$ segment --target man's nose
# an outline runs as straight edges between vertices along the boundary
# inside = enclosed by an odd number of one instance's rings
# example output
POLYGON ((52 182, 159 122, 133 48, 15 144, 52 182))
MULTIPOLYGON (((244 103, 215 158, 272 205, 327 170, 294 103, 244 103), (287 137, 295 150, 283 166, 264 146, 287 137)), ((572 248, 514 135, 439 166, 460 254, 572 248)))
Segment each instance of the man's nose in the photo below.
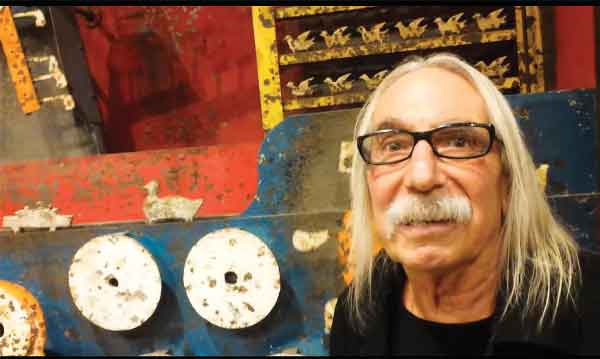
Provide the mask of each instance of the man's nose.
POLYGON ((412 154, 408 161, 409 161, 409 165, 407 169, 407 185, 413 190, 419 192, 428 192, 439 186, 438 162, 438 158, 435 154, 430 144, 424 140, 420 140, 415 146, 412 154))

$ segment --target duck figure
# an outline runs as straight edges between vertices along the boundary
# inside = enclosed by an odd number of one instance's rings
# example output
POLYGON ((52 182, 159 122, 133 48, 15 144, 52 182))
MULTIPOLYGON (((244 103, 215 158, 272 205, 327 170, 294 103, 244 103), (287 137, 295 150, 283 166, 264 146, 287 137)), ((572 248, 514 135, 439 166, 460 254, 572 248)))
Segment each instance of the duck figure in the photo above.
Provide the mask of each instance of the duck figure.
POLYGON ((159 220, 176 219, 182 219, 187 222, 191 222, 200 206, 202 205, 204 199, 196 199, 194 200, 179 196, 171 196, 160 198, 157 196, 158 184, 157 180, 152 180, 143 187, 147 191, 147 195, 143 202, 143 211, 146 217, 146 223, 151 224, 159 220))

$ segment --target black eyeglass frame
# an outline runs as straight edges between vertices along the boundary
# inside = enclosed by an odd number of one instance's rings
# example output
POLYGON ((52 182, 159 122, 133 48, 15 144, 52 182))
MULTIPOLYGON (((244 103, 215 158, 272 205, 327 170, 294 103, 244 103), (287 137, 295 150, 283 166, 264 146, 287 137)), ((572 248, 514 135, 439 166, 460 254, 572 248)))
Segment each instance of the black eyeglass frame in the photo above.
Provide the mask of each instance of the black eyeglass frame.
POLYGON ((383 129, 363 135, 357 137, 357 143, 358 151, 365 162, 371 165, 388 165, 403 162, 411 157, 417 144, 421 140, 425 140, 430 146, 435 155, 441 158, 456 159, 472 159, 482 157, 489 153, 495 140, 498 140, 496 136, 495 127, 491 124, 474 123, 470 122, 466 122, 462 123, 455 123, 445 124, 431 130, 422 132, 414 132, 398 129, 383 129), (436 148, 432 143, 432 137, 434 133, 447 128, 452 128, 455 127, 475 127, 484 128, 488 131, 490 138, 490 142, 487 148, 483 153, 467 157, 459 156, 461 157, 443 155, 437 152, 436 148), (404 133, 412 136, 414 142, 411 150, 407 157, 400 160, 396 160, 388 162, 371 162, 363 151, 363 144, 366 139, 370 137, 382 134, 383 133, 404 133))

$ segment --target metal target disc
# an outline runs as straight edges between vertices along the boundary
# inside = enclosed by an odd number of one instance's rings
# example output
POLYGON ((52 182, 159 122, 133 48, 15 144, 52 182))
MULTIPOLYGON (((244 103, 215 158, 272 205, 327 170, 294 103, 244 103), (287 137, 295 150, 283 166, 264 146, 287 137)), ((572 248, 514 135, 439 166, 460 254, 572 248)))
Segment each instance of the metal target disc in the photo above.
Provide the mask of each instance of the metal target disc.
POLYGON ((265 243, 253 234, 238 228, 226 228, 208 234, 199 240, 190 251, 185 263, 183 281, 188 298, 198 314, 211 323, 222 328, 233 329, 249 327, 257 323, 266 317, 275 305, 280 291, 280 274, 276 259, 265 243))
POLYGON ((0 324, 2 327, 2 336, 0 336, 0 356, 23 356, 28 354, 33 339, 32 326, 29 318, 29 314, 26 308, 20 300, 6 291, 0 288, 0 324))
POLYGON ((136 240, 123 234, 114 234, 96 237, 84 244, 76 253, 70 267, 68 276, 71 295, 79 311, 90 321, 101 328, 113 331, 131 330, 141 325, 150 318, 156 309, 161 295, 162 284, 159 269, 151 254, 136 240))

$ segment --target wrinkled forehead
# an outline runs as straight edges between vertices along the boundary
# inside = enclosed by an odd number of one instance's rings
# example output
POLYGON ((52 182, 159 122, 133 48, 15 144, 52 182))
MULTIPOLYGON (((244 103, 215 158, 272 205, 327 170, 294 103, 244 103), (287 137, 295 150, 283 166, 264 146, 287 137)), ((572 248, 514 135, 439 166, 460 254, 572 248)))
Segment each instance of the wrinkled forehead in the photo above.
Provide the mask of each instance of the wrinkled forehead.
POLYGON ((376 96, 373 103, 373 111, 368 130, 375 130, 383 128, 401 128, 409 130, 424 131, 444 124, 463 122, 488 123, 487 107, 483 98, 473 84, 462 76, 449 70, 437 68, 423 68, 407 74, 393 81, 376 96))

